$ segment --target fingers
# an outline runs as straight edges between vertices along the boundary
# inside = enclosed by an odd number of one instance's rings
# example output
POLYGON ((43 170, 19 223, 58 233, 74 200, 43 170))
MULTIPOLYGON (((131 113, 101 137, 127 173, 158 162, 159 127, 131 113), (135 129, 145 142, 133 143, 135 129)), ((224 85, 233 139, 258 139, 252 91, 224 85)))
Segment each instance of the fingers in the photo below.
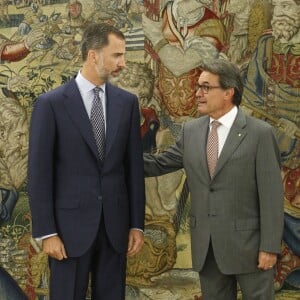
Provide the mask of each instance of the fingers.
POLYGON ((67 257, 66 251, 64 247, 64 244, 62 247, 62 251, 63 259, 66 259, 67 257))
POLYGON ((261 251, 260 253, 259 251, 258 264, 258 268, 262 270, 268 270, 273 269, 277 261, 277 255, 275 254, 261 251))
POLYGON ((128 249, 127 254, 128 256, 132 256, 138 253, 142 248, 144 243, 144 239, 143 232, 134 229, 132 230, 131 230, 129 234, 128 249))
POLYGON ((63 243, 59 237, 57 236, 53 236, 42 240, 43 250, 44 252, 51 257, 58 260, 66 259, 67 257, 66 251, 63 243))
MULTIPOLYGON (((59 237, 57 236, 52 236, 50 237, 42 240, 43 251, 48 255, 53 258, 58 260, 62 260, 67 258, 67 254, 63 243, 59 237)), ((144 239, 143 232, 139 230, 133 229, 131 229, 129 234, 128 249, 127 254, 128 256, 132 256, 138 253, 142 248, 144 243, 144 239)))

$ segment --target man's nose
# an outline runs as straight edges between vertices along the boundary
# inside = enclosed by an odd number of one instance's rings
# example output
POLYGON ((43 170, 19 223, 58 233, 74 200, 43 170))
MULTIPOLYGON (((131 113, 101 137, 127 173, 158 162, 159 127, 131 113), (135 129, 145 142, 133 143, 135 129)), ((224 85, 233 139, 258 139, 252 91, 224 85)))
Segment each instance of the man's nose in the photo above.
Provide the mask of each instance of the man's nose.
POLYGON ((118 66, 124 68, 126 65, 125 57, 123 56, 121 57, 120 58, 118 62, 118 66))
POLYGON ((204 93, 203 92, 201 88, 199 87, 196 91, 196 97, 203 96, 204 93))

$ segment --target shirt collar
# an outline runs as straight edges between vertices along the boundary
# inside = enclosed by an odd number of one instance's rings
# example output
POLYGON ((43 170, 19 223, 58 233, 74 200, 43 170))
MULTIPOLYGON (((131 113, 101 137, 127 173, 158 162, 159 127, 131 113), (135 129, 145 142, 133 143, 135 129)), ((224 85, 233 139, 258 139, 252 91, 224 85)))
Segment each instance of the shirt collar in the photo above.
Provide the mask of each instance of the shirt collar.
MULTIPOLYGON (((80 69, 75 79, 76 82, 80 90, 86 93, 87 93, 93 90, 96 86, 88 80, 81 74, 80 69)), ((100 87, 101 87, 105 95, 105 91, 106 85, 105 83, 99 86, 100 87)))
MULTIPOLYGON (((232 109, 220 118, 218 120, 221 124, 229 129, 231 128, 234 121, 237 115, 238 111, 237 105, 236 107, 235 105, 232 109)), ((210 125, 213 120, 214 122, 214 119, 210 117, 210 125)))

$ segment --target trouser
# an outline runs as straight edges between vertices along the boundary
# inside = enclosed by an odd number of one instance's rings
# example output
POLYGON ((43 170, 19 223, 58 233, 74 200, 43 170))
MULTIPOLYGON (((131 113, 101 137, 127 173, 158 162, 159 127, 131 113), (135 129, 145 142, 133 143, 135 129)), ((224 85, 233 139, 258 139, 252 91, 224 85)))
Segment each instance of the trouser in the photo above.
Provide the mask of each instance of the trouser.
POLYGON ((211 244, 210 244, 206 260, 203 269, 199 272, 202 295, 204 300, 237 300, 237 284, 239 284, 242 294, 244 300, 275 300, 275 294, 273 282, 274 274, 274 269, 263 271, 257 269, 257 271, 253 273, 232 275, 223 274, 220 270, 216 262, 211 244))
POLYGON ((101 221, 97 238, 92 246, 82 257, 70 258, 60 261, 50 258, 50 300, 85 300, 89 282, 89 277, 91 284, 91 295, 93 300, 125 300, 126 257, 126 253, 117 253, 113 248, 110 243, 106 233, 104 222, 101 221))

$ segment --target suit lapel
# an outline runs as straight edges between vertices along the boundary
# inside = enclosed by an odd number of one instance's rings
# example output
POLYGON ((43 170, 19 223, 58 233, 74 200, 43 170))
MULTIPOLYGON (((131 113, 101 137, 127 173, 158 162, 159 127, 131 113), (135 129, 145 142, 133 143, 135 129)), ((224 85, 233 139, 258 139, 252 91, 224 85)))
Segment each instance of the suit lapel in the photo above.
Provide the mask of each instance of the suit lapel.
POLYGON ((83 138, 92 151, 96 158, 98 157, 98 153, 91 125, 88 115, 86 111, 79 91, 76 83, 73 78, 66 86, 65 92, 64 94, 65 98, 64 103, 66 109, 70 117, 75 125, 79 130, 83 138))
POLYGON ((115 87, 108 83, 106 86, 106 115, 107 121, 106 119, 107 124, 106 139, 106 145, 105 154, 107 155, 109 152, 114 141, 122 114, 122 108, 124 104, 119 95, 119 90, 115 88, 115 87))
POLYGON ((217 164, 215 172, 214 177, 218 174, 228 160, 232 155, 234 151, 235 151, 247 134, 246 129, 246 121, 245 116, 241 110, 240 108, 237 115, 237 116, 232 126, 225 143, 219 158, 217 164))
POLYGON ((209 125, 209 117, 205 117, 198 120, 200 120, 199 126, 200 128, 196 130, 199 132, 198 138, 200 143, 200 156, 201 170, 205 170, 205 177, 206 177, 208 181, 210 181, 210 177, 208 169, 206 152, 207 152, 206 148, 208 131, 209 125))

